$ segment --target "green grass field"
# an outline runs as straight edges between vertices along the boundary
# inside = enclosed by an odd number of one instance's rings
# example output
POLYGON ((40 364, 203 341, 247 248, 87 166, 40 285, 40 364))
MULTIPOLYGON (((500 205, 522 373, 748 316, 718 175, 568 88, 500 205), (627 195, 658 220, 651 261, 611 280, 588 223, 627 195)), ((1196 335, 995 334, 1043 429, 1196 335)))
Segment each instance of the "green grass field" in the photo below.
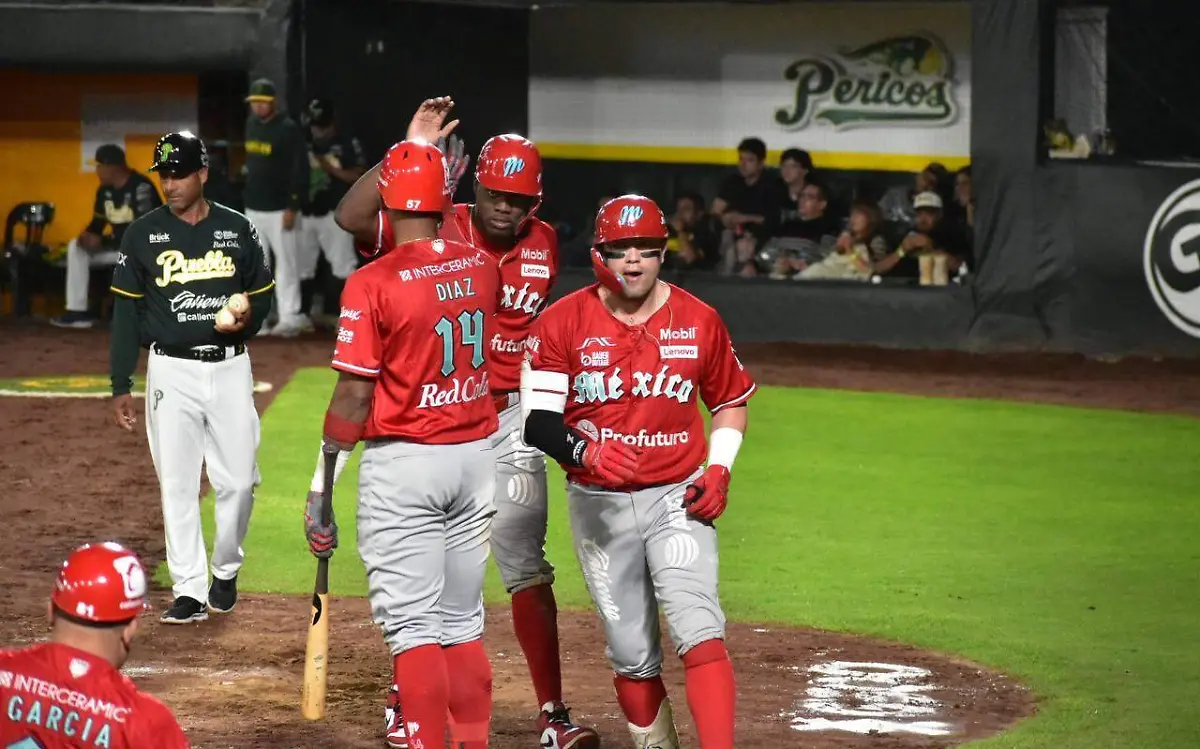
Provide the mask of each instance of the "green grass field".
MULTIPOLYGON (((722 520, 722 599, 731 620, 780 622, 876 635, 962 656, 1010 672, 1036 691, 1040 712, 1011 731, 973 746, 1054 749, 1120 749, 1200 746, 1200 722, 1192 713, 1200 696, 1200 513, 1196 484, 1200 420, 1070 408, 766 387, 752 400, 750 430, 736 468, 729 511, 722 520)), ((260 462, 264 478, 246 546, 249 561, 239 582, 245 590, 308 594, 313 568, 302 536, 302 500, 314 468, 323 413, 334 379, 327 369, 300 370, 265 414, 260 462)), ((591 606, 572 555, 560 473, 551 478, 551 557, 559 565, 558 600, 567 607, 591 606)), ((354 550, 354 465, 339 482, 340 552, 331 568, 335 595, 365 595, 365 577, 354 550)), ((488 597, 501 602, 502 593, 492 565, 488 597)))

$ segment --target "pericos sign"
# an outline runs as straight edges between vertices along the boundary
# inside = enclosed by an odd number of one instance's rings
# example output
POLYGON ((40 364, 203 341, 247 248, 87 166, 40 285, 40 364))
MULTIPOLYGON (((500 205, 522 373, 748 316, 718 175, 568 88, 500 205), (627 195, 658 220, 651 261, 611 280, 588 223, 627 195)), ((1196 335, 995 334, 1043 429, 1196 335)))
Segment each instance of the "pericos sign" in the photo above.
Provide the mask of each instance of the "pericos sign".
POLYGON ((954 68, 952 56, 940 39, 930 34, 923 33, 888 38, 853 49, 844 48, 833 57, 815 55, 796 60, 785 69, 784 76, 794 87, 792 106, 777 108, 775 122, 788 130, 802 129, 815 120, 825 122, 839 130, 893 125, 908 126, 946 126, 958 118, 959 106, 954 93, 954 68))

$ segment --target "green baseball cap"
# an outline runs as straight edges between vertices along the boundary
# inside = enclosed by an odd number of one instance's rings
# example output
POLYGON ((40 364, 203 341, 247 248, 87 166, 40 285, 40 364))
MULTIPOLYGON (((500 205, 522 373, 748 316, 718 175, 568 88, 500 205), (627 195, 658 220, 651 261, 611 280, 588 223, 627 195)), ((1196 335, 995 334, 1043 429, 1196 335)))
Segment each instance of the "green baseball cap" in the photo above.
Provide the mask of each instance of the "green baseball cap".
POLYGON ((247 102, 273 102, 276 98, 276 88, 274 83, 270 79, 264 78, 258 78, 251 84, 249 93, 245 100, 247 102))

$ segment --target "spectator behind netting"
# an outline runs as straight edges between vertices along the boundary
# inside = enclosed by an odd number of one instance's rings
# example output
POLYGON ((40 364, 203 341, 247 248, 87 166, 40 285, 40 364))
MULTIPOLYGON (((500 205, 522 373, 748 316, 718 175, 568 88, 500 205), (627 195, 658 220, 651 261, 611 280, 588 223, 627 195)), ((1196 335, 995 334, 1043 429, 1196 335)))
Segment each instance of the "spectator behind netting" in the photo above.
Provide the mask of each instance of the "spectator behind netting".
POLYGON ((877 205, 865 202, 856 202, 851 209, 847 229, 838 237, 834 252, 815 265, 811 265, 794 277, 798 280, 827 279, 840 279, 869 281, 874 273, 875 265, 888 255, 888 244, 884 236, 880 233, 881 215, 877 205))
POLYGON ((946 174, 945 167, 938 163, 934 162, 915 174, 912 186, 898 185, 888 190, 879 201, 879 207, 884 221, 910 228, 915 224, 916 214, 912 204, 917 194, 933 191, 945 200, 946 174))
POLYGON ((944 217, 942 198, 937 193, 929 191, 917 194, 914 199, 915 222, 912 230, 906 235, 898 249, 876 264, 876 272, 892 272, 896 275, 912 275, 912 259, 905 262, 905 258, 916 257, 917 272, 921 285, 948 285, 950 275, 965 272, 970 256, 970 248, 959 224, 944 217))
POLYGON ((762 255, 774 265, 770 277, 774 279, 784 279, 822 261, 831 253, 842 228, 840 221, 828 213, 829 203, 829 193, 824 184, 814 181, 802 186, 794 201, 790 198, 781 210, 778 226, 762 255))
POLYGON ((719 253, 722 225, 715 217, 705 211, 705 201, 698 193, 687 192, 677 197, 675 214, 670 218, 668 229, 669 234, 665 267, 672 269, 713 270, 720 259, 719 253))
POLYGON ((960 168, 955 176, 955 188, 954 193, 955 203, 959 206, 961 213, 961 221, 969 243, 973 246, 973 238, 975 210, 975 199, 970 165, 960 168))
POLYGON ((786 191, 784 184, 777 174, 765 172, 766 145, 760 138, 750 137, 742 140, 738 145, 738 160, 737 173, 728 176, 721 184, 712 205, 712 214, 720 220, 724 227, 720 249, 722 274, 757 275, 753 257, 759 246, 771 236, 777 221, 779 208, 785 199, 786 191))

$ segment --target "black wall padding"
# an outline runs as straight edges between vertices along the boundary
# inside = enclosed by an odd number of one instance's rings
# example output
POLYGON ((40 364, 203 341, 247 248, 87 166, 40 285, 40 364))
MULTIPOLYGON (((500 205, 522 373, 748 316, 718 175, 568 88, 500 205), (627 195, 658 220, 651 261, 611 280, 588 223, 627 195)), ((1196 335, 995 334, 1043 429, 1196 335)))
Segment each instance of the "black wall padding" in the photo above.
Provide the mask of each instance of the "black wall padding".
POLYGON ((294 36, 292 32, 294 0, 268 0, 263 9, 259 32, 259 43, 255 51, 256 55, 250 67, 249 80, 264 77, 271 79, 277 87, 277 106, 284 111, 298 112, 303 103, 296 100, 293 83, 290 79, 288 60, 290 43, 294 36))
MULTIPOLYGON (((457 103, 453 116, 462 120, 458 132, 473 160, 485 139, 502 132, 528 132, 528 10, 372 0, 303 0, 307 96, 323 95, 332 98, 350 130, 362 140, 369 159, 378 160, 392 143, 403 138, 412 114, 423 99, 442 94, 452 95, 457 103)), ((472 180, 464 178, 459 187, 468 191, 472 180)))
MULTIPOLYGON (((1130 353, 1195 357, 1200 355, 1200 338, 1187 335, 1170 323, 1151 295, 1144 268, 1146 236, 1161 203, 1177 188, 1200 177, 1200 166, 1181 168, 1061 163, 1038 169, 1039 193, 1045 200, 1038 210, 1046 230, 1042 240, 1057 243, 1055 251, 1069 255, 1072 271, 1066 291, 1066 327, 1056 320, 1056 347, 1093 355, 1130 353)), ((1200 273, 1192 272, 1186 283, 1200 283, 1200 273)), ((1193 324, 1200 328, 1200 318, 1193 324)))
POLYGON ((1049 301, 1040 297, 1038 283, 1046 283, 1045 271, 1054 264, 1040 258, 1034 223, 1035 179, 1039 126, 1039 44, 1042 0, 972 0, 972 110, 971 117, 972 173, 977 202, 975 232, 977 273, 975 279, 977 310, 971 336, 976 347, 1036 347, 1046 342, 1047 334, 1038 309, 1049 301))
MULTIPOLYGON (((806 282, 727 278, 704 274, 666 274, 662 276, 713 306, 721 315, 736 342, 766 342, 847 343, 888 347, 949 350, 963 347, 971 321, 972 303, 968 289, 958 286, 917 288, 847 282, 806 282)), ((562 272, 551 297, 555 300, 596 280, 591 270, 569 269, 562 272)))
POLYGON ((187 72, 246 69, 253 61, 258 40, 260 11, 256 9, 132 6, 71 6, 38 5, 0 5, 0 64, 54 69, 129 70, 137 72, 187 72))

